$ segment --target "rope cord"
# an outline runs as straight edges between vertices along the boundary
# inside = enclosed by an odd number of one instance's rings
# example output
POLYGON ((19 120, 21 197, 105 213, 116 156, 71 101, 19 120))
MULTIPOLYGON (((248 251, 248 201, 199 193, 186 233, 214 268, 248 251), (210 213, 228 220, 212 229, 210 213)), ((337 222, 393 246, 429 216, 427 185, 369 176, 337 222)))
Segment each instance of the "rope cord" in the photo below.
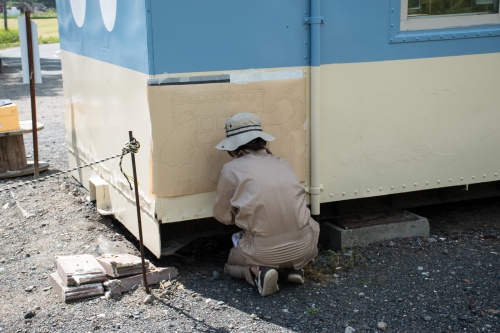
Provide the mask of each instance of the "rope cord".
POLYGON ((135 153, 139 150, 140 146, 140 144, 135 138, 131 138, 133 139, 125 145, 122 149, 122 152, 120 158, 120 162, 119 164, 120 170, 127 180, 128 184, 129 184, 130 190, 132 190, 132 186, 130 180, 133 180, 133 177, 128 175, 124 172, 122 168, 122 164, 123 156, 129 153, 135 153))
POLYGON ((127 181, 132 191, 132 186, 130 182, 133 178, 125 173, 122 168, 122 164, 123 156, 130 153, 137 153, 140 147, 140 144, 134 137, 130 142, 126 143, 122 149, 122 153, 109 157, 84 165, 60 172, 44 177, 38 179, 22 182, 12 186, 0 189, 0 193, 18 188, 27 185, 34 183, 41 182, 68 173, 87 167, 99 164, 112 159, 120 157, 120 162, 119 164, 120 170, 127 180, 127 181))

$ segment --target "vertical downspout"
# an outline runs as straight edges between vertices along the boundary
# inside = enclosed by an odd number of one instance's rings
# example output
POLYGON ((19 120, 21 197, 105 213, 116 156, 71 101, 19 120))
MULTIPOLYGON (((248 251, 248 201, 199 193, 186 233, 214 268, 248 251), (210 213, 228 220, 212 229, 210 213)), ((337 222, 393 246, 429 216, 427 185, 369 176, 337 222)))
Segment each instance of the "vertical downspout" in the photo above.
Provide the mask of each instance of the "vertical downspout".
POLYGON ((311 0, 311 16, 308 20, 311 26, 311 72, 310 76, 311 84, 311 100, 310 107, 311 111, 310 118, 310 156, 311 160, 310 169, 310 183, 311 205, 311 213, 317 221, 320 213, 320 195, 321 191, 320 176, 320 151, 319 147, 320 143, 320 71, 321 59, 320 55, 321 47, 320 41, 321 37, 321 23, 323 23, 323 18, 320 16, 321 12, 321 0, 311 0))

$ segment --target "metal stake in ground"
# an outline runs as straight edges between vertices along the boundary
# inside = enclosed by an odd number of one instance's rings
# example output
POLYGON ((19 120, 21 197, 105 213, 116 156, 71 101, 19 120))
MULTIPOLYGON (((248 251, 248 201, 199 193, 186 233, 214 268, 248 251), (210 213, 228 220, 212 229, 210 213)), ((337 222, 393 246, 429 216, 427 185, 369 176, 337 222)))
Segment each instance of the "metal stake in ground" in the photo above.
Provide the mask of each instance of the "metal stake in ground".
MULTIPOLYGON (((141 217, 138 187, 135 159, 135 153, 131 151, 131 156, 133 172, 134 184, 136 207, 138 224, 139 234, 140 249, 142 264, 143 277, 143 281, 147 294, 151 294, 148 284, 146 272, 144 252, 142 229, 141 217)), ((130 142, 134 141, 132 131, 129 131, 129 140, 130 142)))
POLYGON ((34 179, 39 179, 39 169, 38 148, 37 125, 36 105, 35 84, 33 45, 32 40, 32 32, 31 25, 30 12, 27 10, 25 13, 27 43, 28 54, 29 68, 30 93, 31 97, 32 129, 33 127, 33 142, 34 164, 34 179))

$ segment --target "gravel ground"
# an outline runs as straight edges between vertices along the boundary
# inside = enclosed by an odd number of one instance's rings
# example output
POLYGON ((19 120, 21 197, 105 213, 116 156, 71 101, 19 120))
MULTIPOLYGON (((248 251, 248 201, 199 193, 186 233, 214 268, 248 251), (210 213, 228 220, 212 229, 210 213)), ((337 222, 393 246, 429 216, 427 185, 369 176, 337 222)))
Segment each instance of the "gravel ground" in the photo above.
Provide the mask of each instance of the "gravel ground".
MULTIPOLYGON (((59 255, 84 254, 102 255, 110 245, 138 255, 138 244, 121 225, 109 217, 101 217, 87 200, 88 192, 69 176, 61 176, 52 180, 24 186, 11 191, 1 190, 22 179, 4 180, 0 183, 0 332, 310 332, 500 332, 500 207, 498 198, 421 208, 414 212, 430 219, 431 237, 394 240, 353 248, 341 253, 322 252, 313 265, 308 267, 306 284, 302 287, 280 283, 280 292, 264 298, 243 281, 224 276, 222 268, 230 246, 229 238, 200 239, 181 251, 180 255, 157 260, 148 253, 148 259, 158 266, 175 266, 179 271, 179 277, 170 283, 152 286, 153 302, 145 303, 146 294, 143 287, 113 298, 95 298, 67 304, 60 301, 48 283, 48 275, 55 271, 54 258, 59 255)), ((46 60, 53 70, 45 73, 43 85, 37 85, 38 120, 46 126, 39 134, 40 159, 50 163, 50 170, 42 176, 67 169, 64 127, 62 80, 55 60, 46 60)), ((10 98, 19 105, 21 119, 30 119, 29 85, 22 85, 19 69, 10 63, 0 75, 0 98, 10 98)), ((25 135, 27 154, 32 156, 30 135, 25 135)))

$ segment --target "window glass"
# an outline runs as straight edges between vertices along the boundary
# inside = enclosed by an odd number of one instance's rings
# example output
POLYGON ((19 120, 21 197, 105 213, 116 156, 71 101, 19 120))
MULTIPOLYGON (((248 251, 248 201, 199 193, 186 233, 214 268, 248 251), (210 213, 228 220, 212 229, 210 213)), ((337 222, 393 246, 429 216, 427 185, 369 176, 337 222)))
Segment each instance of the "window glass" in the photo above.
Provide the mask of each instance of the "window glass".
POLYGON ((401 6, 400 27, 400 31, 408 31, 473 27, 477 27, 489 25, 500 25, 499 0, 392 0, 395 1, 400 1, 401 6))
POLYGON ((407 14, 409 18, 413 17, 435 15, 449 15, 492 14, 499 12, 499 0, 408 0, 408 9, 407 14))

